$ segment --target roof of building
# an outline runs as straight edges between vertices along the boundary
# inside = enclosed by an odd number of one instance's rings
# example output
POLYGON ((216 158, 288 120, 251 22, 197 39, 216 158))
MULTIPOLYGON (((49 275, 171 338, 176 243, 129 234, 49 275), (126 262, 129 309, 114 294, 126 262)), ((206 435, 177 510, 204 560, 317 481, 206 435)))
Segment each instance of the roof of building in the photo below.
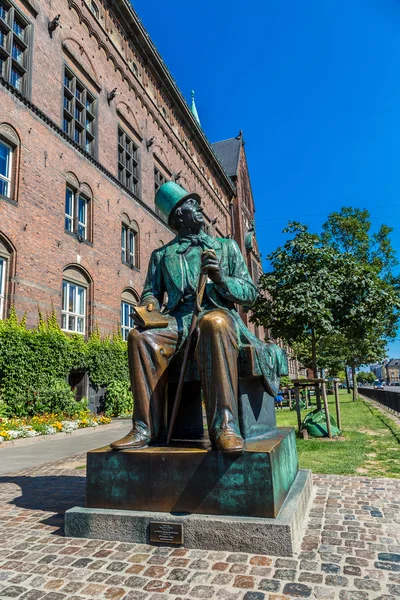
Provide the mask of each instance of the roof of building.
POLYGON ((395 358, 391 358, 387 365, 387 367, 400 366, 400 357, 399 359, 395 358))
POLYGON ((239 163, 240 151, 242 142, 241 135, 237 137, 213 143, 212 147, 220 161, 226 173, 231 177, 237 176, 239 163))
POLYGON ((195 128, 199 142, 202 144, 203 148, 211 156, 212 162, 218 169, 231 192, 235 193, 235 187, 228 174, 225 170, 223 164, 217 155, 188 104, 184 98, 177 84, 170 73, 157 49, 146 30, 132 5, 131 0, 113 0, 112 5, 114 10, 126 27, 130 30, 136 41, 136 46, 140 48, 145 54, 145 59, 155 66, 163 83, 163 88, 172 94, 180 109, 185 117, 190 117, 187 121, 187 125, 193 124, 195 128))

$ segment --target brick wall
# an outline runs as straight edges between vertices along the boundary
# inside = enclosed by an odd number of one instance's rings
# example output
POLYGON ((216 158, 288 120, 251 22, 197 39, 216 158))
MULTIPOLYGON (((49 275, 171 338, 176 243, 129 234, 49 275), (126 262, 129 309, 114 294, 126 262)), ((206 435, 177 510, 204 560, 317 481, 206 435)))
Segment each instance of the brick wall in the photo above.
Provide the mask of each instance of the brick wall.
POLYGON ((8 273, 8 310, 12 300, 19 315, 27 313, 29 326, 36 324, 36 305, 48 311, 52 304, 60 315, 63 269, 69 265, 80 265, 90 281, 90 328, 95 321, 105 333, 119 328, 121 294, 126 287, 141 293, 151 251, 171 239, 172 233, 154 213, 154 167, 161 163, 172 176, 181 174, 177 182, 189 189, 198 191, 202 197, 206 215, 211 220, 218 217, 215 234, 225 236, 232 233, 229 205, 234 194, 234 188, 212 157, 192 119, 185 117, 184 107, 172 109, 172 100, 163 94, 150 62, 145 68, 139 42, 128 45, 126 35, 106 7, 99 2, 100 18, 96 19, 85 2, 70 0, 15 0, 15 4, 33 25, 31 91, 28 103, 5 84, 0 85, 0 123, 11 125, 21 143, 13 155, 19 159, 18 197, 14 203, 0 198, 0 234, 15 248, 13 264, 8 273), (66 64, 96 98, 97 112, 96 151, 93 161, 62 134, 63 73, 66 64), (65 193, 67 177, 73 177, 91 191, 91 243, 81 242, 64 230, 65 193), (122 126, 140 148, 140 187, 137 198, 127 193, 117 180, 117 125, 122 126), (125 214, 139 226, 140 266, 133 270, 121 262, 121 221, 125 214), (60 25, 50 37, 47 23, 60 13, 60 25), (116 97, 109 103, 107 94, 116 88, 116 97), (138 72, 134 73, 132 59, 138 72))

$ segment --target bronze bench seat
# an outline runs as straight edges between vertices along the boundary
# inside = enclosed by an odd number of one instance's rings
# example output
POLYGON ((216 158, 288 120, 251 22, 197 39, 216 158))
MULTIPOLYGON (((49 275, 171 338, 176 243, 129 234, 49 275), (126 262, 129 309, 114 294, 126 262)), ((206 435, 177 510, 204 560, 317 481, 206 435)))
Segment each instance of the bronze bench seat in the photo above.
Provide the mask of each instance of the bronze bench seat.
MULTIPOLYGON (((239 383, 238 396, 240 427, 243 436, 247 441, 267 434, 276 428, 276 422, 274 400, 265 390, 262 381, 261 373, 258 367, 254 348, 250 345, 244 345, 241 349, 238 357, 239 365, 239 383)), ((185 378, 182 397, 173 434, 173 441, 186 440, 196 440, 204 438, 201 384, 197 363, 193 354, 190 358, 185 378)), ((174 400, 184 353, 180 352, 172 360, 168 369, 168 423, 174 400)))

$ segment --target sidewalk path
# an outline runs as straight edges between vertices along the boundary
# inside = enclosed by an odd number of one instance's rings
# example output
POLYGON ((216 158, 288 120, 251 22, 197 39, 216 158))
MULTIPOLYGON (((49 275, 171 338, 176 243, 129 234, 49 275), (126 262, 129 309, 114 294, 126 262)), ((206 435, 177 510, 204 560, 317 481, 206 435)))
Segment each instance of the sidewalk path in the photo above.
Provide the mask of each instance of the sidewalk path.
POLYGON ((0 478, 0 599, 41 600, 287 600, 303 598, 314 600, 395 600, 400 598, 400 480, 326 475, 314 475, 315 495, 298 550, 293 559, 248 554, 185 549, 63 537, 62 531, 65 509, 85 503, 85 471, 73 467, 84 463, 86 455, 82 454, 0 478))
POLYGON ((71 456, 78 453, 86 452, 90 450, 104 446, 124 435, 129 431, 131 424, 129 420, 113 421, 111 424, 88 429, 85 432, 79 431, 79 435, 72 434, 68 436, 63 436, 59 438, 56 435, 43 438, 33 438, 31 442, 21 445, 11 446, 7 446, 0 448, 0 476, 32 467, 41 465, 50 461, 71 456))

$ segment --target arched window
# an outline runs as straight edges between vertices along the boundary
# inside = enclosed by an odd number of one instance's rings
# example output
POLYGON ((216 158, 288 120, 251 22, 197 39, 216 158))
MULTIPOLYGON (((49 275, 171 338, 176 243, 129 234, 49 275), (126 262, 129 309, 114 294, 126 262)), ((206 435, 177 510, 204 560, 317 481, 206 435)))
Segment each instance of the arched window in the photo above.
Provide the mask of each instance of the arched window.
POLYGON ((134 291, 130 289, 126 289, 122 294, 121 301, 121 334, 123 339, 127 341, 129 332, 133 328, 134 324, 131 314, 133 307, 137 305, 139 299, 138 295, 134 291))
POLYGON ((13 201, 17 201, 19 160, 20 142, 18 135, 14 129, 9 124, 3 123, 0 126, 0 196, 13 201))
POLYGON ((140 241, 138 224, 134 221, 131 221, 128 216, 124 214, 122 219, 121 230, 121 259, 123 263, 130 267, 139 269, 140 265, 140 252, 139 243, 140 241))
POLYGON ((67 179, 65 201, 65 231, 76 235, 79 241, 90 241, 91 235, 91 223, 92 193, 90 187, 86 184, 79 184, 78 179, 71 173, 67 173, 67 179))
POLYGON ((63 270, 62 293, 62 313, 61 328, 66 331, 85 335, 87 330, 88 302, 90 279, 87 273, 77 266, 68 266, 63 270))
POLYGON ((98 19, 99 17, 99 10, 97 4, 92 0, 91 0, 90 5, 90 9, 94 16, 98 19))
POLYGON ((0 234, 0 319, 4 319, 7 314, 7 307, 9 303, 9 295, 10 291, 9 288, 10 274, 12 271, 12 260, 14 252, 12 246, 0 234))

